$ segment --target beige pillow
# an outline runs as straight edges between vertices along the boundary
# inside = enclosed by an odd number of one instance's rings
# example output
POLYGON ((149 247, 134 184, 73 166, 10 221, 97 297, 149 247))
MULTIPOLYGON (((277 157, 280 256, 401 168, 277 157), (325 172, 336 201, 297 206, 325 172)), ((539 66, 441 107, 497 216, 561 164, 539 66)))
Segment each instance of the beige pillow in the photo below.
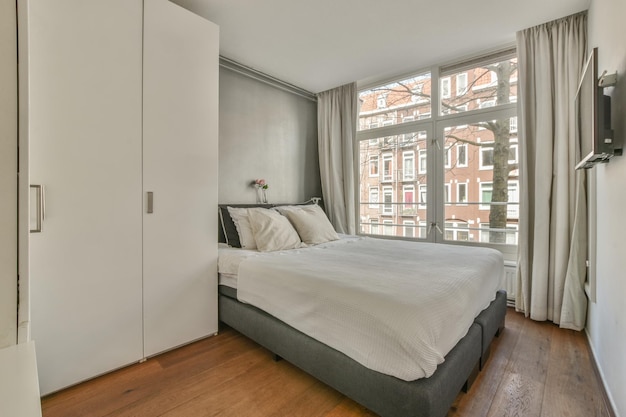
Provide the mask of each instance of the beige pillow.
POLYGON ((288 219, 277 212, 269 209, 259 208, 248 208, 249 219, 258 251, 266 252, 307 247, 302 242, 298 234, 291 224, 288 219))
POLYGON ((284 210, 278 210, 288 218, 295 228, 303 242, 310 245, 314 245, 340 239, 339 237, 323 210, 318 205, 308 205, 297 207, 290 207, 284 210))
POLYGON ((248 208, 237 208, 228 206, 227 208, 230 215, 237 230, 239 237, 241 248, 248 249, 255 249, 257 248, 254 234, 249 221, 248 208))

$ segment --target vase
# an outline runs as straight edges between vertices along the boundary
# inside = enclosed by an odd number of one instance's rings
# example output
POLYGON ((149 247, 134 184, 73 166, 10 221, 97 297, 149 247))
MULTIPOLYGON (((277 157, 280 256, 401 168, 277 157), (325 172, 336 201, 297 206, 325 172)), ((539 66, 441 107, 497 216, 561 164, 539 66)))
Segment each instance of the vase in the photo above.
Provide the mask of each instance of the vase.
POLYGON ((257 191, 256 196, 256 203, 259 204, 267 204, 268 202, 267 194, 267 190, 260 187, 258 187, 256 191, 257 191))

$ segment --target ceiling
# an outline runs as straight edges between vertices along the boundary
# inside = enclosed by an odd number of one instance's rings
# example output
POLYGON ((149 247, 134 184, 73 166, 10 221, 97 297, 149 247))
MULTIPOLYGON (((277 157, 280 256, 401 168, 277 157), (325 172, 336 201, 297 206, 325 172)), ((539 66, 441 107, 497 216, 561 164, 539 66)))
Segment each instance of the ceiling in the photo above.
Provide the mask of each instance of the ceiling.
POLYGON ((286 82, 315 93, 354 81, 366 82, 415 70, 514 44, 516 31, 566 16, 589 8, 589 0, 355 0, 171 0, 176 3, 220 25, 220 55, 286 82))

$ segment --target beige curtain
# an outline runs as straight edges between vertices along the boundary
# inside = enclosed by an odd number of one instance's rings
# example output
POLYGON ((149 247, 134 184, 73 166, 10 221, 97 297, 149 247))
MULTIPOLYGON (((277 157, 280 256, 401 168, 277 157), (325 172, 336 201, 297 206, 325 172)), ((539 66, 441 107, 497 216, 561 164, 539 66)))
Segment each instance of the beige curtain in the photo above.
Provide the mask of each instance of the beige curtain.
POLYGON ((587 304, 584 288, 586 271, 585 264, 587 253, 587 221, 584 171, 574 171, 577 146, 575 129, 576 123, 574 100, 586 55, 587 31, 587 16, 585 12, 525 30, 516 33, 519 60, 520 146, 520 181, 521 195, 518 255, 518 278, 516 308, 535 320, 549 320, 563 327, 579 330, 584 328, 587 304))
POLYGON ((333 89, 318 94, 318 142, 322 191, 325 209, 331 222, 339 233, 354 234, 356 229, 355 211, 354 160, 354 146, 358 108, 356 82, 333 89))

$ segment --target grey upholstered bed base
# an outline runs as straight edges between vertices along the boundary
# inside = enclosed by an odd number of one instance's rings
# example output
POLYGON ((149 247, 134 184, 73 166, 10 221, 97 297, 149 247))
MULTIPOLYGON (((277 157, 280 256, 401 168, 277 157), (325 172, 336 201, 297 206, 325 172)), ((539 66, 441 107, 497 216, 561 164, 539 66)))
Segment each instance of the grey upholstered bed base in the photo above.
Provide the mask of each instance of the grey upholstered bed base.
POLYGON ((383 417, 445 417, 458 393, 474 377, 479 365, 483 367, 491 341, 498 331, 503 328, 506 309, 506 294, 500 291, 491 305, 478 316, 466 335, 447 355, 444 362, 431 377, 408 382, 366 368, 345 355, 307 336, 257 308, 237 301, 235 289, 220 286, 219 305, 219 319, 226 324, 323 382, 383 417))

